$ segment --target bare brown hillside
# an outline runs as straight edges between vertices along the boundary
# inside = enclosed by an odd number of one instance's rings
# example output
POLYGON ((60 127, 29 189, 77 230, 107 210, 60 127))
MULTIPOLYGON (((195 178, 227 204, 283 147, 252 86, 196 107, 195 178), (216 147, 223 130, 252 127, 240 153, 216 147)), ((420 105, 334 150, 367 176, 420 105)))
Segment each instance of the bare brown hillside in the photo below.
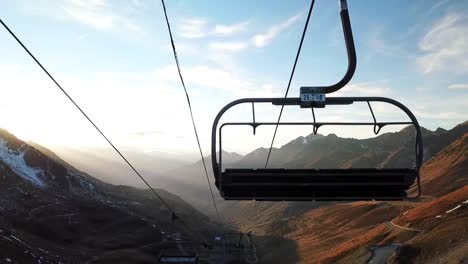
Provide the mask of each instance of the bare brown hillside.
MULTIPOLYGON (((368 263, 369 261, 386 259, 390 263, 459 263, 468 257, 468 185, 468 162, 467 157, 468 141, 467 133, 462 133, 467 125, 459 125, 452 131, 439 131, 425 136, 432 141, 427 142, 428 152, 434 152, 425 163, 422 169, 423 198, 415 201, 387 202, 321 203, 305 203, 295 202, 271 203, 241 202, 244 212, 235 222, 246 229, 252 229, 261 234, 276 234, 296 242, 297 247, 294 253, 298 255, 298 263, 368 263), (454 135, 460 135, 457 139, 454 135)), ((392 160, 392 155, 387 160, 392 160)))
POLYGON ((438 153, 431 159, 425 163, 422 169, 422 186, 425 194, 439 196, 453 191, 468 184, 468 133, 467 133, 438 153))

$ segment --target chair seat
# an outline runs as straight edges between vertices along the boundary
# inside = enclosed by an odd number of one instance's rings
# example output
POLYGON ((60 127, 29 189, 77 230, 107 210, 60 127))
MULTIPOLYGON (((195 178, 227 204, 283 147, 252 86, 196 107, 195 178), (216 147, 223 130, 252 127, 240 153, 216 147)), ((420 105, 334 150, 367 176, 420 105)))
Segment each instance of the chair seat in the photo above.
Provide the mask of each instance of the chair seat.
POLYGON ((321 200, 325 201, 346 200, 401 200, 407 197, 407 191, 414 182, 417 176, 416 170, 408 169, 227 169, 222 173, 221 186, 222 194, 225 199, 240 200, 321 200))

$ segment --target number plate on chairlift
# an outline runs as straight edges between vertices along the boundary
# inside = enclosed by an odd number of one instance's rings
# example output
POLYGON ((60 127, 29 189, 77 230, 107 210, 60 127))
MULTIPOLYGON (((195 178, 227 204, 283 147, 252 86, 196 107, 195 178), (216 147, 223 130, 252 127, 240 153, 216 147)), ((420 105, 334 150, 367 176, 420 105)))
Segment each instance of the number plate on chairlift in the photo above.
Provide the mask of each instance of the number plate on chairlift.
POLYGON ((303 93, 305 94, 301 94, 301 101, 306 102, 324 102, 326 98, 325 95, 326 94, 318 93, 303 93))

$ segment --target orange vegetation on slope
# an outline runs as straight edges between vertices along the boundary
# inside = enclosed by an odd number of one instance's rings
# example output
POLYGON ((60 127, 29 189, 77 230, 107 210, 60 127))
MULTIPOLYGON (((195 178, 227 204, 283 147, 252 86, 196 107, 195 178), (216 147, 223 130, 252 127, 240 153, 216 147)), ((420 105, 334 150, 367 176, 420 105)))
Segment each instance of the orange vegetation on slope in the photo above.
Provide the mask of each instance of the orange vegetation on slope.
POLYGON ((296 231, 289 234, 288 237, 295 240, 298 246, 298 251, 301 257, 301 263, 310 263, 331 262, 339 256, 368 244, 375 240, 378 241, 384 238, 387 228, 383 223, 388 219, 392 219, 408 207, 397 206, 387 203, 361 202, 348 203, 332 205, 313 210, 303 215, 300 220, 295 221, 292 229, 296 231))
POLYGON ((454 192, 429 202, 415 204, 411 203, 383 203, 361 202, 331 205, 313 210, 305 214, 293 227, 294 231, 288 236, 297 242, 302 263, 325 263, 334 262, 344 256, 380 243, 390 243, 395 240, 403 242, 419 234, 405 232, 384 224, 387 221, 393 220, 395 224, 407 226, 441 214, 468 199, 468 186, 463 187, 466 177, 468 133, 437 154, 423 168, 423 192, 432 196, 443 195, 452 191, 454 192))
MULTIPOLYGON (((338 258, 343 255, 349 252, 356 250, 361 247, 368 244, 372 241, 376 240, 380 240, 386 236, 387 232, 389 232, 387 227, 383 224, 376 227, 361 233, 361 234, 354 236, 348 241, 344 243, 338 244, 331 250, 326 251, 318 258, 316 262, 324 262, 322 263, 334 262, 338 258)), ((316 261, 312 262, 307 261, 304 263, 313 263, 316 261)))
POLYGON ((456 190, 468 184, 468 132, 460 138, 438 153, 430 160, 425 163, 421 172, 422 178, 423 195, 440 196, 456 190))
POLYGON ((460 204, 468 199, 468 186, 466 186, 454 192, 418 206, 409 210, 405 214, 395 218, 394 223, 401 225, 406 225, 420 221, 428 218, 432 218, 436 216, 444 213, 448 210, 460 204))

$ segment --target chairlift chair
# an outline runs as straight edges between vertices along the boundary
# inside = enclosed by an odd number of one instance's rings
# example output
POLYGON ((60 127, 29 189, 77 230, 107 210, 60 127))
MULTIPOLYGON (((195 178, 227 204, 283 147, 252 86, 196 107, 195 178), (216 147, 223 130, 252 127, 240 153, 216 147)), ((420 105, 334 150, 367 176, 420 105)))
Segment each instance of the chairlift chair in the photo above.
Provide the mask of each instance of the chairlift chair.
POLYGON ((310 87, 300 87, 300 97, 292 98, 247 98, 236 100, 228 104, 219 112, 214 121, 212 128, 211 157, 216 185, 222 197, 227 200, 271 200, 300 201, 307 200, 330 201, 375 200, 398 200, 418 198, 421 194, 420 179, 419 173, 423 158, 423 146, 421 129, 415 116, 406 106, 392 99, 383 97, 331 97, 325 96, 342 88, 351 80, 356 68, 356 54, 346 0, 340 0, 340 14, 348 58, 348 68, 343 78, 335 84, 330 86, 310 87), (312 126, 314 134, 322 126, 372 126, 376 136, 383 127, 393 125, 413 125, 416 131, 415 156, 414 168, 396 168, 308 169, 268 168, 223 168, 222 161, 222 129, 227 126, 252 126, 254 135, 256 127, 263 126, 272 126, 277 125, 289 125, 312 126), (324 108, 331 105, 350 105, 356 103, 362 103, 367 104, 374 122, 319 122, 315 120, 314 108, 324 108), (313 122, 255 122, 255 104, 267 104, 278 106, 292 105, 312 110, 313 122), (401 109, 411 120, 407 122, 378 122, 371 107, 373 102, 387 103, 401 109), (235 122, 219 124, 220 119, 227 110, 241 104, 252 104, 253 122, 235 122), (409 196, 408 191, 415 183, 417 192, 414 196, 409 196))

